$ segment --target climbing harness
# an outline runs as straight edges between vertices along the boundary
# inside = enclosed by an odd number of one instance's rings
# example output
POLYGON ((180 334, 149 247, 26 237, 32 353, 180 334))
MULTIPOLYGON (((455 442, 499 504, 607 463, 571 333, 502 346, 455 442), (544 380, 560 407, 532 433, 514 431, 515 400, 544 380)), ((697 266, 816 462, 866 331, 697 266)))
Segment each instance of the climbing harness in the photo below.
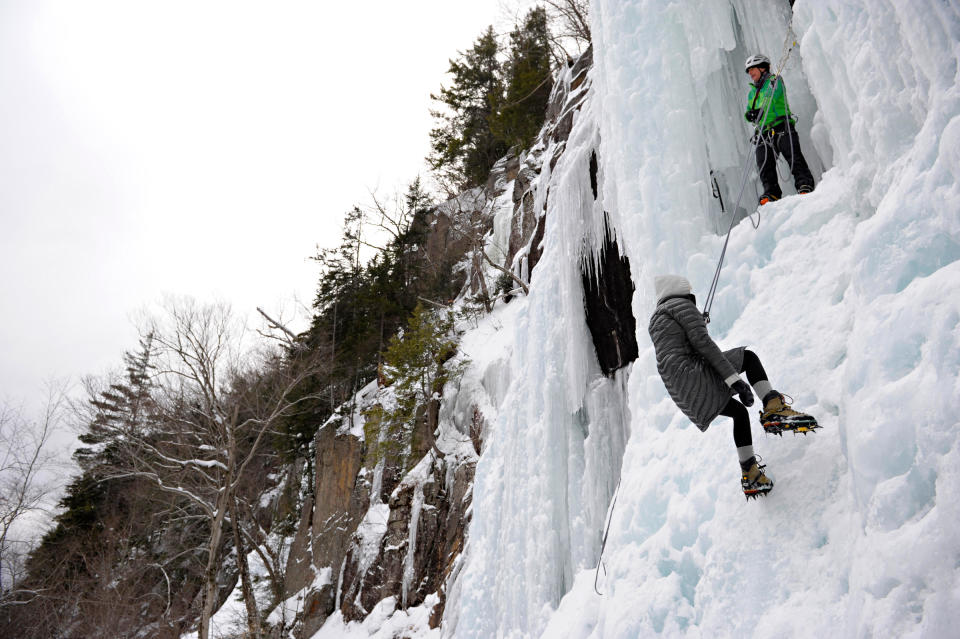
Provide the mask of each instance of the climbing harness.
MULTIPOLYGON (((598 595, 603 596, 603 594, 598 590, 597 585, 600 569, 602 565, 602 559, 609 532, 609 529, 619 490, 622 478, 622 474, 618 480, 618 482, 610 508, 602 540, 601 548, 595 575, 594 590, 598 595)), ((604 565, 604 573, 606 576, 606 570, 604 565)))
MULTIPOLYGON (((744 193, 749 173, 748 169, 750 156, 755 156, 757 147, 761 140, 762 130, 758 130, 751 139, 752 147, 749 153, 745 155, 741 168, 741 177, 738 195, 733 209, 729 226, 714 275, 705 301, 703 315, 706 323, 710 322, 710 312, 718 286, 720 274, 734 224, 737 220, 737 213, 744 193)), ((770 80, 772 89, 756 122, 763 123, 771 106, 776 87, 775 83, 779 81, 783 70, 789 57, 797 43, 791 20, 787 27, 787 35, 784 45, 784 49, 775 76, 770 80)), ((758 229, 760 222, 760 214, 757 210, 757 221, 753 222, 753 214, 749 215, 753 228, 758 229)))

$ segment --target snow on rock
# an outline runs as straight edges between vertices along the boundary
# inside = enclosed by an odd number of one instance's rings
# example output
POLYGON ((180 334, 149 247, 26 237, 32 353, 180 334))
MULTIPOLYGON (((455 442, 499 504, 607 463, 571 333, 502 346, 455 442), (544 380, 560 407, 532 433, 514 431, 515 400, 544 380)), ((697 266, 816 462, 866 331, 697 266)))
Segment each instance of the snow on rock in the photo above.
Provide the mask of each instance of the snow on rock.
POLYGON ((311 583, 281 602, 271 611, 266 620, 268 624, 284 627, 293 620, 303 611, 306 598, 313 591, 319 591, 325 586, 332 584, 332 570, 329 566, 319 569, 313 566, 314 579, 311 583))
MULTIPOLYGON (((823 0, 790 3, 761 0, 595 0, 592 7, 595 64, 591 94, 578 112, 563 157, 540 175, 539 198, 549 190, 544 252, 530 282, 530 296, 493 315, 500 329, 482 364, 503 371, 504 387, 482 372, 472 377, 488 412, 484 448, 476 469, 473 514, 463 561, 444 616, 444 636, 586 638, 758 636, 951 636, 960 622, 960 505, 960 426, 954 405, 960 392, 960 20, 955 3, 823 0), (722 244, 723 219, 709 189, 712 168, 731 207, 743 165, 754 171, 743 113, 748 84, 741 64, 748 53, 762 52, 779 61, 791 19, 798 40, 783 73, 806 156, 818 179, 817 191, 762 207, 759 230, 742 223, 734 228, 713 311, 710 331, 723 348, 746 344, 760 355, 775 387, 792 396, 798 408, 817 415, 824 429, 809 437, 764 438, 755 425, 753 440, 777 486, 769 498, 746 503, 741 493, 729 419, 719 417, 705 434, 688 422, 669 398, 657 374, 645 322, 653 310, 652 276, 670 272, 686 274, 703 302, 722 244), (584 320, 577 262, 602 239, 603 209, 631 266, 640 358, 609 381, 600 375, 584 320), (599 583, 602 597, 592 591, 604 519, 622 465, 622 480, 599 583), (593 202, 586 166, 591 152, 598 152, 601 196, 593 202)), ((751 172, 741 208, 753 210, 756 176, 751 172)))
POLYGON ((359 572, 364 573, 379 554, 381 541, 387 530, 387 524, 390 513, 389 505, 382 503, 373 503, 360 523, 355 534, 357 539, 356 547, 359 551, 359 572))
POLYGON ((430 629, 429 622, 432 608, 438 603, 437 595, 429 595, 422 605, 398 611, 396 597, 382 599, 362 622, 345 622, 339 610, 333 614, 319 631, 312 635, 309 639, 394 639, 400 637, 411 639, 441 639, 441 629, 430 629))

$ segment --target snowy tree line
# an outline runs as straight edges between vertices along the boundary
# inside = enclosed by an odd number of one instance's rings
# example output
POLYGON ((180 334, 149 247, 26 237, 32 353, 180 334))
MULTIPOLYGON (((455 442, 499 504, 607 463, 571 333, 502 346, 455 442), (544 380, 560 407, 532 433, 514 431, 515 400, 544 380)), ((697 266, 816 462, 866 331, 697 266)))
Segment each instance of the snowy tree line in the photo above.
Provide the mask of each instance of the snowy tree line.
MULTIPOLYGON (((2 503, 0 635, 32 637, 126 636, 133 627, 153 636, 176 636, 192 627, 207 639, 210 618, 237 579, 242 584, 248 637, 262 636, 264 626, 259 611, 282 599, 285 557, 277 532, 294 526, 301 494, 264 501, 262 496, 281 487, 282 469, 299 462, 306 470, 305 491, 313 487, 313 433, 359 389, 377 376, 400 389, 398 408, 379 415, 401 452, 418 410, 450 374, 442 368, 456 347, 452 318, 442 308, 460 292, 464 280, 451 275, 468 250, 476 267, 482 259, 483 220, 462 216, 452 233, 463 241, 461 252, 432 253, 426 245, 436 201, 417 178, 402 197, 348 210, 341 243, 314 256, 321 269, 310 328, 294 336, 275 323, 266 340, 244 327, 228 306, 178 298, 167 298, 159 312, 139 322, 140 346, 125 355, 123 372, 111 378, 85 380, 86 397, 74 403, 72 412, 83 446, 74 453, 81 472, 69 482, 53 526, 30 554, 7 537, 10 526, 36 508, 50 487, 37 481, 54 412, 36 437, 7 410, 0 417, 6 449, 2 503), (270 601, 257 601, 257 587, 245 559, 254 550, 268 573, 270 601)), ((556 68, 589 39, 585 1, 547 1, 527 13, 504 39, 488 27, 469 50, 450 62, 451 84, 439 90, 430 164, 444 198, 484 183, 493 164, 510 150, 526 149, 541 127, 556 68)), ((484 282, 477 303, 489 311, 493 294, 484 282)), ((507 272, 497 290, 513 288, 507 272)))

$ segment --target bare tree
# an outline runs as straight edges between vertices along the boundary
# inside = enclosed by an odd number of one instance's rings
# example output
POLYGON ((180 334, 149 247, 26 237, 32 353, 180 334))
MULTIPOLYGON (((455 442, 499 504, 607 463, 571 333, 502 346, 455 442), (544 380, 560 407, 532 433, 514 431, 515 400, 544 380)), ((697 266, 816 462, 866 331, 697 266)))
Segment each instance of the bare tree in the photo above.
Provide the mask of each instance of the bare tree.
POLYGON ((560 68, 584 52, 589 46, 591 42, 590 13, 589 15, 590 0, 503 0, 500 7, 499 22, 505 24, 520 24, 522 14, 533 6, 542 4, 546 10, 550 33, 549 38, 552 58, 556 68, 560 68))
MULTIPOLYGON (((472 276, 481 292, 481 298, 487 312, 492 310, 493 297, 490 292, 484 273, 484 262, 502 274, 507 276, 527 295, 529 291, 527 284, 506 265, 500 264, 487 253, 488 232, 490 227, 489 216, 485 213, 493 199, 488 188, 474 189, 474 198, 465 198, 463 194, 459 195, 448 193, 450 199, 443 205, 451 219, 451 228, 454 234, 467 243, 470 256, 472 276)), ((505 258, 508 252, 502 247, 496 247, 505 258)))
POLYGON ((0 407, 0 606, 16 594, 15 586, 21 578, 25 559, 38 537, 35 524, 26 528, 27 520, 51 506, 48 501, 57 486, 51 473, 56 462, 51 446, 51 438, 60 425, 64 400, 63 388, 51 384, 43 412, 38 422, 34 423, 24 417, 20 411, 6 406, 0 407))
POLYGON ((359 225, 356 234, 358 243, 382 253, 387 251, 391 242, 394 246, 403 247, 403 239, 410 231, 418 210, 431 207, 432 203, 422 183, 421 177, 417 176, 407 187, 406 193, 402 196, 396 193, 383 197, 374 190, 368 190, 370 204, 355 209, 358 215, 359 225), (370 227, 375 230, 375 234, 388 240, 381 246, 361 237, 361 226, 370 227))
POLYGON ((589 0, 542 0, 546 7, 554 35, 555 42, 560 42, 568 40, 575 42, 579 54, 581 47, 586 48, 591 41, 591 34, 589 18, 589 0))
POLYGON ((238 568, 240 573, 241 589, 246 610, 247 630, 248 636, 252 639, 258 639, 261 635, 259 614, 254 593, 247 556, 246 546, 242 530, 242 518, 235 492, 229 506, 238 568))
MULTIPOLYGON (((395 196, 385 200, 378 196, 376 192, 368 191, 372 204, 366 209, 366 218, 372 226, 387 234, 392 240, 397 241, 409 230, 413 217, 414 212, 400 203, 399 199, 395 196)), ((385 252, 386 247, 380 247, 368 244, 372 248, 385 252)))
MULTIPOLYGON (((203 575, 199 629, 199 639, 208 639, 210 620, 219 602, 218 581, 222 548, 232 527, 238 554, 244 553, 238 496, 254 470, 273 452, 266 445, 280 421, 295 409, 295 391, 316 369, 306 353, 254 352, 241 349, 243 330, 226 305, 201 305, 189 299, 167 300, 160 316, 149 319, 141 330, 152 346, 152 415, 139 428, 129 429, 114 441, 118 463, 106 472, 111 479, 135 477, 190 504, 206 522, 209 533, 205 543, 206 564, 203 575)), ((242 575, 244 598, 250 606, 248 624, 253 637, 260 634, 249 575, 242 575)))

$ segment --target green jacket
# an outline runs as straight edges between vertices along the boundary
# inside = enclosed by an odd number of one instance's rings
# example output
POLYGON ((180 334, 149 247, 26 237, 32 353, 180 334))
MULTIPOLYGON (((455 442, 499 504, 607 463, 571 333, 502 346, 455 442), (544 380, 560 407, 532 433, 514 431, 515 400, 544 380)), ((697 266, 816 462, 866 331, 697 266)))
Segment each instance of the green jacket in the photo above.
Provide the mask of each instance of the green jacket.
MULTIPOLYGON (((748 112, 754 108, 762 112, 764 108, 768 109, 762 123, 758 121, 756 125, 765 131, 774 126, 781 124, 789 116, 792 125, 795 121, 787 106, 784 84, 783 80, 767 72, 759 81, 760 87, 751 82, 747 105, 748 112), (771 84, 775 84, 775 88, 771 88, 771 84), (769 99, 772 92, 773 100, 769 99), (771 103, 767 107, 768 99, 771 103)), ((750 121, 745 112, 745 120, 750 121)))

